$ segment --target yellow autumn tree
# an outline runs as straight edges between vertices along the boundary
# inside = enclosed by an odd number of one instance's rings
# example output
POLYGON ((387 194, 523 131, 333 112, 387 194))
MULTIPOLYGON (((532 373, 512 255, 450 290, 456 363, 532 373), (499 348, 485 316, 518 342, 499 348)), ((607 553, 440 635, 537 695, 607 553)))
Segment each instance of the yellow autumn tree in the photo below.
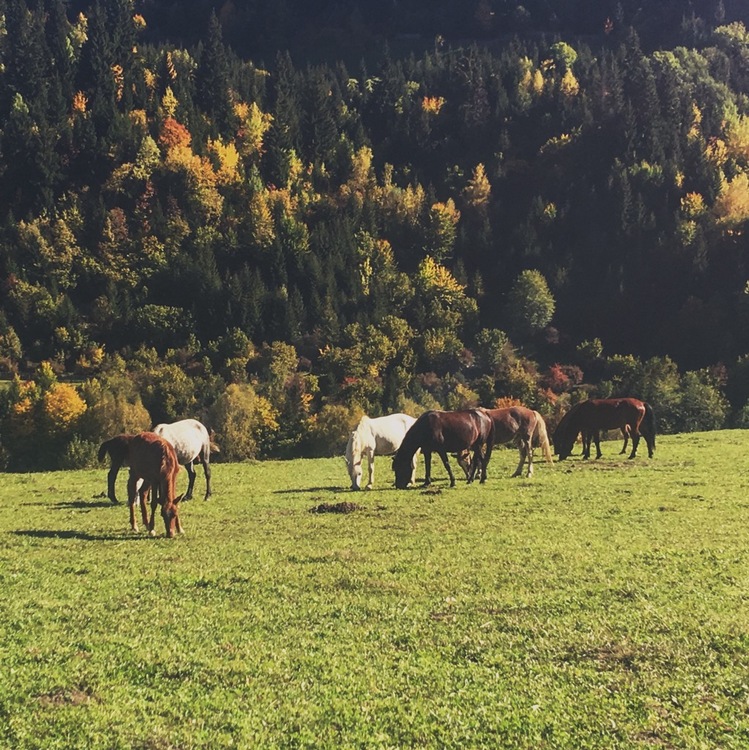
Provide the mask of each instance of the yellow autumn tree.
POLYGON ((273 115, 262 111, 255 102, 248 104, 244 102, 239 102, 234 105, 234 113, 240 123, 237 133, 237 147, 242 158, 248 159, 254 157, 260 157, 264 151, 264 138, 272 123, 273 115))
POLYGON ((57 383, 44 393, 42 400, 42 408, 43 422, 48 429, 51 435, 59 435, 68 433, 74 428, 87 409, 86 403, 73 385, 65 383, 57 383))
POLYGON ((214 157, 217 163, 216 172, 216 177, 218 184, 227 186, 238 183, 240 179, 239 167, 240 159, 239 153, 234 143, 231 142, 225 143, 220 139, 214 140, 209 139, 208 144, 209 151, 214 157))
POLYGON ((723 180, 721 191, 713 206, 713 211, 718 224, 734 232, 738 230, 740 226, 749 220, 749 176, 745 173, 739 173, 731 180, 723 180))
POLYGON ((491 193, 491 185, 487 176, 483 163, 478 163, 474 169, 472 175, 463 191, 463 195, 467 203, 472 207, 481 211, 485 211, 488 205, 491 193))

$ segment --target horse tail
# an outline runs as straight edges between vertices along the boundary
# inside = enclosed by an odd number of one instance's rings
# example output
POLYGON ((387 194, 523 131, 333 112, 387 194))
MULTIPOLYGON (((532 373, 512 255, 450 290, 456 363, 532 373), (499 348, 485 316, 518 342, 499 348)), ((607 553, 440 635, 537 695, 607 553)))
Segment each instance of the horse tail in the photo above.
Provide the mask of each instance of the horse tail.
POLYGON ((98 454, 98 461, 101 462, 105 459, 106 456, 109 451, 111 440, 107 440, 101 444, 98 454))
POLYGON ((653 451, 655 449, 656 433, 656 424, 654 411, 648 402, 644 402, 645 410, 645 414, 643 418, 643 423, 645 430, 652 440, 653 451))
POLYGON ((545 421, 540 413, 536 412, 537 419, 533 437, 533 444, 541 447, 545 460, 550 463, 553 463, 553 457, 545 421))

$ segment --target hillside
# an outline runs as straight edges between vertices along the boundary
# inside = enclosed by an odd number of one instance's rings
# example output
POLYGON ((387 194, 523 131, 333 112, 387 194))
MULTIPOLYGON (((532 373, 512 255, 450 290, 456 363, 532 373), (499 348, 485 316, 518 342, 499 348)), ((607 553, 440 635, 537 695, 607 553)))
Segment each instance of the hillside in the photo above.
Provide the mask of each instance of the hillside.
MULTIPOLYGON (((656 403, 668 430, 744 424, 747 396, 749 161, 749 40, 743 3, 696 3, 689 17, 674 3, 651 3, 645 13, 630 5, 490 2, 321 5, 314 20, 306 3, 232 3, 213 11, 207 3, 99 2, 93 4, 5 1, 0 82, 0 365, 7 376, 34 377, 34 387, 17 382, 2 399, 3 433, 15 437, 52 422, 56 451, 69 451, 71 434, 89 447, 109 431, 191 415, 225 419, 227 404, 243 398, 256 442, 236 456, 330 451, 329 431, 358 414, 520 400, 541 409, 551 420, 586 393, 631 393, 656 403), (50 415, 49 392, 71 378, 85 384, 78 402, 50 415), (354 62, 343 36, 367 53, 354 62), (106 393, 113 412, 92 417, 106 393)), ((10 466, 33 465, 39 451, 19 451, 5 443, 10 466)))

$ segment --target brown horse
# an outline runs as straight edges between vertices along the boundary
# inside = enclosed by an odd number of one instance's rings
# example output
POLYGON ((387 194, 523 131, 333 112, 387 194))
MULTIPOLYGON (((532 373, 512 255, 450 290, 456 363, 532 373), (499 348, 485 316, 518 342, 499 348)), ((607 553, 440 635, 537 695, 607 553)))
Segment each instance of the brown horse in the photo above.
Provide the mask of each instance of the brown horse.
POLYGON ((626 438, 632 438, 632 450, 628 458, 635 458, 641 435, 646 439, 649 457, 652 458, 655 447, 655 420, 652 408, 640 400, 632 398, 616 398, 614 399, 589 399, 578 404, 568 411, 559 423, 553 436, 555 450, 561 461, 570 455, 578 434, 583 435, 583 458, 589 459, 591 442, 595 441, 597 449, 597 458, 601 457, 600 444, 600 431, 620 429, 626 438))
MULTIPOLYGON (((518 446, 520 461, 512 477, 521 476, 525 462, 528 462, 527 477, 533 476, 533 447, 541 447, 547 461, 551 463, 553 460, 545 422, 541 414, 534 410, 521 406, 513 406, 504 408, 482 410, 491 417, 494 425, 494 445, 505 444, 513 442, 518 446)), ((471 468, 471 457, 469 451, 464 451, 458 454, 457 458, 467 477, 471 468)))
POLYGON ((425 486, 431 485, 431 455, 434 451, 440 456, 450 479, 450 486, 455 487, 455 479, 448 460, 448 452, 456 453, 465 450, 473 450, 474 458, 472 470, 467 478, 469 483, 473 481, 477 468, 481 470, 480 482, 486 481, 486 468, 490 459, 493 445, 493 422, 482 409, 471 409, 462 411, 443 411, 431 410, 422 414, 408 430, 393 460, 396 488, 405 489, 411 481, 413 456, 419 448, 424 455, 425 467, 425 486), (485 445, 485 454, 481 451, 485 445))
POLYGON ((132 436, 128 443, 128 452, 127 459, 130 469, 128 481, 128 495, 132 530, 137 532, 137 524, 135 518, 135 502, 140 502, 143 522, 153 537, 156 506, 160 504, 167 537, 173 537, 175 532, 184 533, 179 517, 179 504, 183 496, 175 497, 175 481, 179 466, 175 449, 168 441, 151 432, 143 432, 132 436), (151 489, 151 517, 149 523, 144 494, 151 489), (144 480, 139 490, 138 479, 144 480))

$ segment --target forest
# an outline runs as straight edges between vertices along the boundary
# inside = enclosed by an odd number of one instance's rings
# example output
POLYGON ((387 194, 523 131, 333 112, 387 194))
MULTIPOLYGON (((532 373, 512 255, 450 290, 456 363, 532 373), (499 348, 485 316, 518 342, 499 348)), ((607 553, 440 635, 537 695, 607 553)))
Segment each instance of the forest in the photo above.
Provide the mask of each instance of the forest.
POLYGON ((209 2, 0 0, 0 469, 15 470, 90 466, 103 438, 192 415, 212 427, 225 460, 337 454, 359 415, 522 402, 542 412, 552 427, 568 406, 591 395, 633 395, 652 403, 663 432, 749 426, 749 11, 739 0, 649 3, 535 0, 361 2, 280 0, 209 2))

